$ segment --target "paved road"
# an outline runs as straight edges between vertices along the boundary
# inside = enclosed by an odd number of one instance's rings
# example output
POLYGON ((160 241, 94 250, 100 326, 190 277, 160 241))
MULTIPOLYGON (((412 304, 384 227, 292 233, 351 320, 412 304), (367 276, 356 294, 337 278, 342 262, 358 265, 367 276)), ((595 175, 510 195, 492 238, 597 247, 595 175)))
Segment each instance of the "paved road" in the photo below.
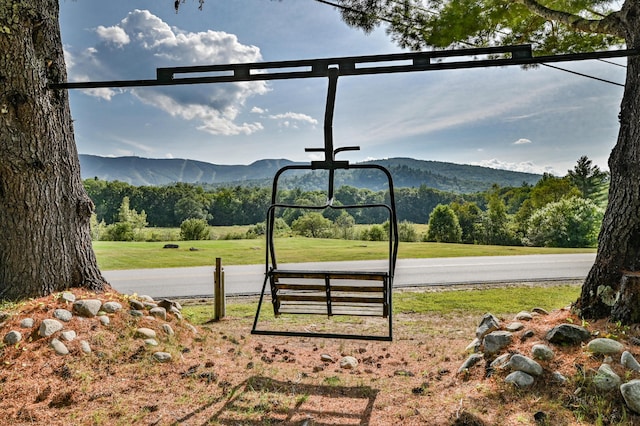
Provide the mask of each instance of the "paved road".
MULTIPOLYGON (((583 279, 594 262, 595 254, 565 254, 559 255, 498 256, 426 259, 398 259, 394 287, 450 285, 457 284, 571 279, 583 279)), ((155 298, 168 297, 209 297, 213 295, 213 267, 180 268, 105 271, 104 275, 117 291, 128 294, 146 294, 155 298)), ((242 266, 231 265, 223 266, 225 277, 225 286, 227 295, 255 294, 260 292, 264 275, 264 265, 250 265, 242 266)), ((320 270, 386 270, 386 261, 358 261, 356 262, 339 262, 287 265, 278 265, 282 268, 320 270)))

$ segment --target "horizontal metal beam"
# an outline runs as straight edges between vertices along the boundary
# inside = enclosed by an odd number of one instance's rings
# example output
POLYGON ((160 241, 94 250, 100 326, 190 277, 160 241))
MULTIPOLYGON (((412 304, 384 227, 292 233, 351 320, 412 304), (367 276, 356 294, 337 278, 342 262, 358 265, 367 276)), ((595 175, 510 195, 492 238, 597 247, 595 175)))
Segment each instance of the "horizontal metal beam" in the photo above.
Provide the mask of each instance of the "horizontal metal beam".
POLYGON ((83 82, 49 83, 48 87, 52 89, 81 89, 143 87, 275 80, 327 77, 330 69, 337 69, 340 76, 382 74, 427 71, 508 66, 578 61, 631 56, 640 54, 640 49, 630 49, 533 57, 530 45, 508 46, 392 54, 269 62, 180 67, 156 68, 156 79, 83 82), (508 54, 512 57, 505 58, 491 58, 494 56, 508 54), (175 77, 183 74, 200 74, 192 77, 175 77), (446 58, 468 57, 463 60, 446 60, 446 58), (486 56, 486 59, 477 59, 478 56, 486 56))

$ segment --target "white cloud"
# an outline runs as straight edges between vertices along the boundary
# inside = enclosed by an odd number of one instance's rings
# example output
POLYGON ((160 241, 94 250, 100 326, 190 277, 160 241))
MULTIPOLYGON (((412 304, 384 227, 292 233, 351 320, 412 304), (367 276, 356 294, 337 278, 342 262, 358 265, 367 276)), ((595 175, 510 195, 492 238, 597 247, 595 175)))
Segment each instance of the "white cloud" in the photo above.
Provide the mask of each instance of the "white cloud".
POLYGON ((298 123, 306 123, 312 126, 318 125, 318 121, 308 115, 300 113, 288 112, 287 113, 270 115, 269 118, 275 120, 279 121, 281 126, 285 127, 289 127, 298 128, 298 123))
MULTIPOLYGON (((99 26, 96 30, 102 41, 100 45, 84 50, 81 55, 69 54, 73 61, 69 73, 73 80, 82 81, 91 75, 91 80, 129 80, 139 78, 148 78, 148 74, 153 73, 153 68, 162 67, 249 62, 256 62, 262 60, 259 47, 241 44, 235 35, 217 31, 189 32, 170 26, 147 10, 133 10, 118 24, 109 27, 99 26)), ((236 123, 240 113, 244 110, 247 99, 267 93, 269 89, 265 81, 236 83, 142 88, 119 91, 104 89, 85 91, 88 95, 110 100, 119 93, 126 92, 131 93, 142 102, 162 110, 175 117, 197 122, 196 128, 207 133, 218 135, 250 134, 263 129, 262 123, 236 123)))
POLYGON ((528 161, 516 163, 505 162, 494 158, 495 159, 484 160, 472 163, 472 164, 484 167, 487 167, 495 169, 506 170, 538 174, 549 173, 558 176, 559 174, 550 166, 540 166, 528 161))
POLYGON ((262 108, 254 106, 251 110, 250 112, 253 113, 259 114, 263 114, 267 112, 268 111, 262 108))
POLYGON ((96 28, 96 32, 99 37, 104 41, 113 43, 121 47, 125 45, 130 43, 130 39, 126 32, 121 27, 113 26, 109 27, 105 27, 101 25, 96 28))
POLYGON ((524 138, 521 138, 512 143, 514 144, 512 145, 516 145, 531 144, 532 142, 532 141, 528 139, 524 138))

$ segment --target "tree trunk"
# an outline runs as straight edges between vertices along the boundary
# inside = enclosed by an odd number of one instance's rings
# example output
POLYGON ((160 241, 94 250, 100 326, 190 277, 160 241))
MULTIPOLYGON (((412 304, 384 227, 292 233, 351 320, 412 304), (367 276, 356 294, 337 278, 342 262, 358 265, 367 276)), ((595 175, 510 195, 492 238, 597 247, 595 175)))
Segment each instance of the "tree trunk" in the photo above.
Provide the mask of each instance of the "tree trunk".
POLYGON ((106 289, 108 285, 100 273, 91 244, 89 221, 93 206, 85 191, 81 180, 79 162, 75 145, 67 91, 48 90, 47 83, 66 81, 66 74, 58 18, 58 0, 2 0, 0 7, 0 299, 14 300, 41 296, 72 287, 83 287, 98 291, 106 289))
MULTIPOLYGON (((629 324, 635 318, 640 318, 640 305, 635 305, 635 313, 627 309, 616 309, 624 298, 633 298, 632 289, 628 288, 621 292, 623 274, 640 270, 640 56, 630 56, 628 60, 627 75, 620 115, 620 128, 617 142, 609 158, 611 178, 609 193, 609 200, 598 241, 598 250, 595 262, 583 285, 581 295, 576 305, 582 317, 594 319, 609 317, 629 324)), ((627 0, 622 8, 621 23, 626 30, 626 42, 629 49, 640 48, 640 5, 638 1, 627 0)))

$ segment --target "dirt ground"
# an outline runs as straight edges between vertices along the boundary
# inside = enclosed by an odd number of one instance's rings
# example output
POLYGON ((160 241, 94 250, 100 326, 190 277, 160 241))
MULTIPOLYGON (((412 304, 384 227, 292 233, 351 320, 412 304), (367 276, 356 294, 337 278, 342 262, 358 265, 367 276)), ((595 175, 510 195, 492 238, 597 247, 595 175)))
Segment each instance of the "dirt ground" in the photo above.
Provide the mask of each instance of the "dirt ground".
MULTIPOLYGON (((74 317, 64 328, 76 330, 78 337, 67 344, 71 354, 57 356, 50 346, 50 338, 38 337, 38 325, 58 308, 72 309, 56 295, 28 301, 0 325, 0 336, 17 329, 23 333, 23 340, 15 345, 3 345, 0 354, 0 424, 85 425, 407 425, 559 425, 595 424, 596 420, 586 407, 590 402, 576 393, 581 377, 597 369, 602 360, 591 357, 580 348, 564 348, 545 369, 557 370, 572 380, 563 387, 542 379, 525 391, 502 383, 507 373, 499 371, 488 377, 483 366, 458 374, 480 318, 461 315, 445 316, 406 314, 395 315, 393 342, 381 342, 262 336, 250 335, 251 318, 228 318, 193 328, 187 322, 171 316, 166 320, 130 316, 127 297, 114 293, 96 295, 73 289, 76 297, 120 301, 126 308, 109 316, 110 324, 105 326, 95 318, 74 317), (138 327, 153 328, 158 334, 158 346, 150 346, 134 334, 138 327), (340 368, 341 357, 354 356, 359 364, 353 369, 340 368), (172 354, 171 362, 157 362, 152 355, 158 350, 172 354), (36 321, 32 331, 20 329, 20 320, 29 317, 36 321), (87 355, 80 350, 80 340, 88 341, 93 351, 87 355), (172 337, 161 331, 165 321, 176 332, 172 337)), ((567 309, 536 318, 527 326, 541 336, 556 324, 574 320, 567 309)), ((619 397, 611 396, 605 424, 640 424, 640 419, 619 408, 619 397)), ((614 325, 598 322, 588 328, 605 332, 614 325)), ((530 353, 518 340, 509 351, 530 353)))

